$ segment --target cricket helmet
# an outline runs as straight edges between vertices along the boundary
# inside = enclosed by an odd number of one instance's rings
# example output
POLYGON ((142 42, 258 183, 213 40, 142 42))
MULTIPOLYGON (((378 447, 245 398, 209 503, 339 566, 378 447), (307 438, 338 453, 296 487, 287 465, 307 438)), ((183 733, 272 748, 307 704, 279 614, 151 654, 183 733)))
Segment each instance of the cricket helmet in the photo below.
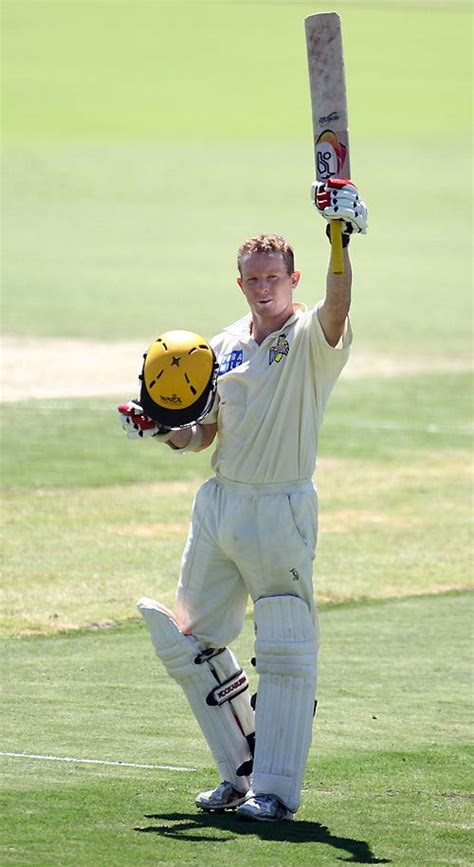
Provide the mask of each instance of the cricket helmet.
POLYGON ((199 421, 208 413, 214 400, 217 384, 217 363, 215 355, 208 341, 196 333, 184 330, 173 330, 158 336, 145 354, 141 380, 141 389, 140 402, 144 412, 160 425, 172 429, 177 429, 199 421))

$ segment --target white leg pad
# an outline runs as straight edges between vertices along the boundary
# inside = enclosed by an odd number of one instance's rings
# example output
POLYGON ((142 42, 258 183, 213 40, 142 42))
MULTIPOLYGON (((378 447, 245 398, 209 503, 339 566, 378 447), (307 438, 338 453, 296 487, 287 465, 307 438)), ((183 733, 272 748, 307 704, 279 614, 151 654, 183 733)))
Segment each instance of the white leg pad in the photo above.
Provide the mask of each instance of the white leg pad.
POLYGON ((254 731, 254 712, 250 705, 248 682, 245 672, 241 671, 234 655, 227 647, 215 656, 208 657, 195 636, 182 633, 174 616, 167 608, 154 600, 145 597, 139 600, 137 606, 147 625, 157 655, 163 663, 169 675, 180 684, 210 748, 222 780, 227 780, 237 789, 244 792, 248 790, 250 783, 248 777, 236 774, 239 768, 253 759, 246 735, 251 739, 254 731), (234 696, 230 701, 229 694, 234 696))
POLYGON ((256 709, 256 741, 252 785, 253 792, 272 794, 279 798, 292 813, 298 809, 303 778, 312 737, 312 728, 317 671, 317 632, 307 605, 301 598, 293 596, 275 596, 258 598, 254 608, 256 633, 256 666, 259 676, 259 682, 256 709))

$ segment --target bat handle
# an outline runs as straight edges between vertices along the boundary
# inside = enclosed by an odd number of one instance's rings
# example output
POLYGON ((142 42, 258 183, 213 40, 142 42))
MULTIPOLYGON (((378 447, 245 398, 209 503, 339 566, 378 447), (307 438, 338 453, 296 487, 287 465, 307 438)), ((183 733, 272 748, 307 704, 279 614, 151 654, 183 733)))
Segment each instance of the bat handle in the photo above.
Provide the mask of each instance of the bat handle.
POLYGON ((330 220, 331 257, 331 268, 333 274, 342 275, 344 274, 344 265, 342 241, 342 225, 341 220, 330 220))

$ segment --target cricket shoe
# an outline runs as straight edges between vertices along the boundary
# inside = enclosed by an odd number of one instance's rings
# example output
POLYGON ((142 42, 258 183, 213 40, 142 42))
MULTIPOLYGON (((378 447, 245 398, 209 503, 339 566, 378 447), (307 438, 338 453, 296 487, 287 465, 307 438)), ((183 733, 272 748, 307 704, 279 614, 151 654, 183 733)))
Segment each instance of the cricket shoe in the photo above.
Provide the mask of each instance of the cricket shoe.
POLYGON ((236 815, 243 820, 274 822, 282 820, 292 820, 294 817, 294 813, 288 811, 284 804, 275 796, 271 794, 255 794, 250 792, 244 802, 236 809, 236 815))
POLYGON ((229 782, 223 780, 215 789, 201 793, 196 797, 195 802, 196 806, 205 811, 221 811, 234 809, 244 802, 246 797, 246 793, 239 791, 229 782))

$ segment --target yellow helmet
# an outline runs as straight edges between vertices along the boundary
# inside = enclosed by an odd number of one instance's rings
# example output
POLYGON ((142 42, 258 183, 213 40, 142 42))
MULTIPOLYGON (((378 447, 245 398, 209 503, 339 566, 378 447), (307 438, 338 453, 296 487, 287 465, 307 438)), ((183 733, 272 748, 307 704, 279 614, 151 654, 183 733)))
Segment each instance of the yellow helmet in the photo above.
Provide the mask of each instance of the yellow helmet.
POLYGON ((160 425, 173 429, 184 427, 200 420, 208 413, 212 405, 216 393, 218 367, 214 353, 208 341, 196 333, 183 330, 174 330, 165 333, 157 337, 144 357, 140 402, 144 412, 160 425))

